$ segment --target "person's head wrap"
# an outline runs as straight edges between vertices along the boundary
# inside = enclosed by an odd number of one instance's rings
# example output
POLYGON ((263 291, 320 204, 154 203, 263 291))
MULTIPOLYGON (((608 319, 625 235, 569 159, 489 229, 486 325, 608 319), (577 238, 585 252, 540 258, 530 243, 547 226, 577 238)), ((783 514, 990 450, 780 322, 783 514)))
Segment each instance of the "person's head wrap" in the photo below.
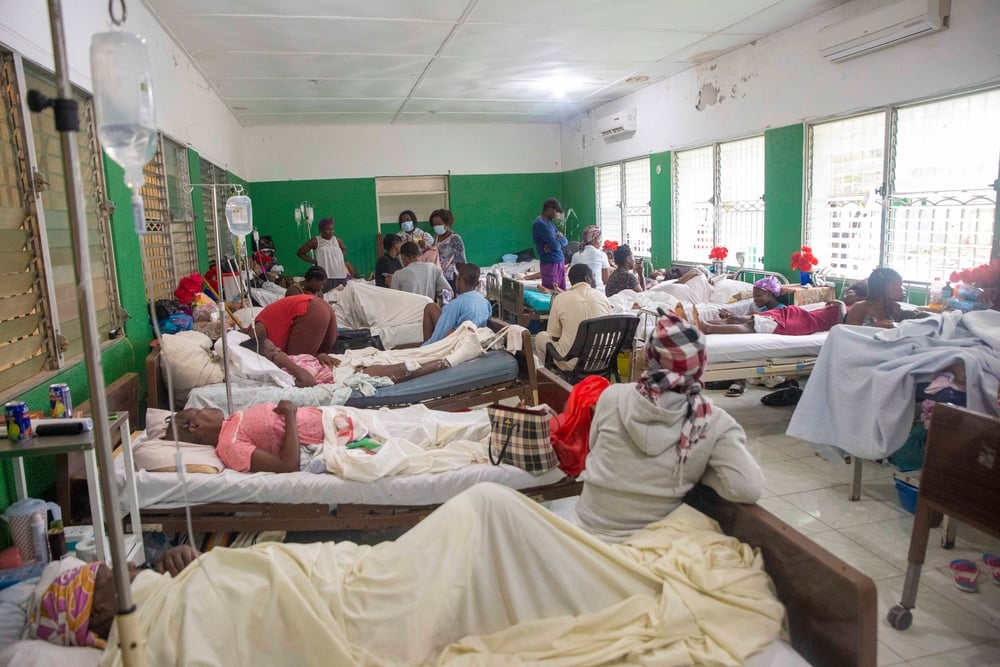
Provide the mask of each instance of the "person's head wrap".
POLYGON ((665 392, 676 392, 687 396, 688 408, 685 422, 682 426, 678 449, 678 454, 681 464, 685 463, 690 448, 700 440, 704 433, 712 410, 710 401, 701 394, 702 385, 700 379, 707 361, 705 337, 697 327, 673 313, 665 313, 658 321, 645 347, 648 367, 641 375, 637 384, 638 392, 654 403, 665 392))
MULTIPOLYGON (((103 649, 106 642, 90 630, 91 613, 93 608, 95 583, 100 563, 85 563, 60 572, 40 596, 36 595, 37 606, 31 609, 29 617, 30 629, 29 636, 63 646, 87 646, 103 649)), ((54 563, 49 567, 58 567, 59 563, 54 563)))
POLYGON ((586 244, 591 244, 596 240, 601 238, 601 228, 595 225, 592 225, 585 227, 582 233, 583 243, 586 244))
POLYGON ((758 288, 771 293, 776 297, 779 297, 781 293, 781 284, 775 276, 767 276, 756 281, 753 285, 754 288, 758 288))
POLYGON ((334 222, 333 218, 324 218, 319 221, 318 225, 318 229, 321 230, 334 227, 334 222))

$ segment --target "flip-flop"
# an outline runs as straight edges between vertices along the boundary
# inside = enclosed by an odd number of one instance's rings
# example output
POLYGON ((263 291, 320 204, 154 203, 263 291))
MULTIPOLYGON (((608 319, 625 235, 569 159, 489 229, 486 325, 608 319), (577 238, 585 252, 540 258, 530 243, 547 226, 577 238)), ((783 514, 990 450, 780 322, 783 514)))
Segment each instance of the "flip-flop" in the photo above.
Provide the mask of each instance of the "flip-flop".
POLYGON ((974 593, 978 592, 978 585, 976 581, 978 577, 978 567, 974 561, 967 559, 956 559, 951 562, 949 566, 953 576, 954 585, 961 591, 965 592, 974 593))
POLYGON ((776 385, 772 388, 777 390, 790 388, 791 387, 799 387, 799 384, 796 379, 791 378, 776 385))
POLYGON ((984 564, 990 569, 992 582, 996 585, 1000 586, 1000 556, 992 554, 983 554, 983 558, 984 564))
POLYGON ((801 397, 803 390, 797 387, 790 387, 788 388, 775 391, 764 396, 760 399, 762 404, 771 407, 784 407, 796 405, 801 397))
POLYGON ((737 397, 742 396, 745 390, 745 384, 741 382, 733 382, 726 391, 725 396, 728 397, 737 397))

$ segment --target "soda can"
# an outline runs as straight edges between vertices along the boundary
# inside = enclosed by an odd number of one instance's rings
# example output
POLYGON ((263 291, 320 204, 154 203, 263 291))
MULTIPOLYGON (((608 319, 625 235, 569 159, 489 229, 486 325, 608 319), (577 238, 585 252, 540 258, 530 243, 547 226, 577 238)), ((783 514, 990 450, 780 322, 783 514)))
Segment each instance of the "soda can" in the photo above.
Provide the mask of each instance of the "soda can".
POLYGON ((69 385, 65 383, 51 384, 49 388, 50 412, 51 418, 71 418, 73 415, 73 405, 69 385))
POLYGON ((28 408, 26 403, 21 401, 13 401, 5 404, 5 413, 8 439, 12 441, 19 441, 27 439, 31 437, 32 433, 31 421, 28 415, 28 408))

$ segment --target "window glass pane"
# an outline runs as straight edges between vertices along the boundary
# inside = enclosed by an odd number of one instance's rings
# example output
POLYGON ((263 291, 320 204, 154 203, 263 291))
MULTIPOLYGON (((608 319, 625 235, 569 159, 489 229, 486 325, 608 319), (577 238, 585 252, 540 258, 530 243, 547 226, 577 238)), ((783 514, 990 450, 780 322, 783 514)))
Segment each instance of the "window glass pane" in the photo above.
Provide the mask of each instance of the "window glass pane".
POLYGON ((162 140, 167 186, 168 201, 170 210, 170 232, 176 279, 198 271, 198 262, 191 194, 187 189, 190 183, 187 148, 163 136, 162 140))
POLYGON ((598 167, 596 173, 597 185, 598 223, 601 228, 603 239, 622 243, 622 201, 621 182, 622 166, 621 163, 598 167))
POLYGON ((718 209, 718 229, 715 243, 726 247, 730 251, 726 262, 731 265, 738 262, 736 253, 744 253, 743 267, 763 268, 764 245, 764 137, 755 137, 748 139, 720 144, 719 174, 721 199, 718 209))
POLYGON ((674 258, 683 261, 708 263, 708 255, 714 243, 714 146, 676 152, 674 175, 674 203, 673 216, 674 258))
POLYGON ((635 254, 648 257, 651 250, 651 223, 649 158, 643 158, 624 163, 625 175, 624 216, 624 240, 635 254))
POLYGON ((883 164, 885 133, 885 113, 880 112, 812 126, 810 130, 810 146, 808 170, 808 196, 805 231, 806 240, 823 266, 829 265, 832 275, 848 277, 865 277, 880 264, 879 256, 881 231, 882 203, 876 192, 883 182, 883 164))

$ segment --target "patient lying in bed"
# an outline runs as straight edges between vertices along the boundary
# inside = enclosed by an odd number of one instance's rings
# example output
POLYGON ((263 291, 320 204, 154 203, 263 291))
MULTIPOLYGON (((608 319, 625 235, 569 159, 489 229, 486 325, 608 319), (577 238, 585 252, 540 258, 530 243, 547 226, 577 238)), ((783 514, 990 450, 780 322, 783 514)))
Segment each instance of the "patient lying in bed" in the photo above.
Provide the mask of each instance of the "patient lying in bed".
POLYGON ((693 308, 694 321, 704 333, 736 334, 757 333, 774 333, 779 335, 802 336, 825 331, 842 322, 846 313, 846 308, 842 301, 829 301, 824 308, 809 310, 796 306, 785 306, 778 301, 780 294, 780 286, 776 278, 770 276, 755 282, 753 289, 753 299, 757 312, 743 316, 734 316, 724 310, 719 313, 724 319, 708 320, 700 318, 697 309, 693 308))

